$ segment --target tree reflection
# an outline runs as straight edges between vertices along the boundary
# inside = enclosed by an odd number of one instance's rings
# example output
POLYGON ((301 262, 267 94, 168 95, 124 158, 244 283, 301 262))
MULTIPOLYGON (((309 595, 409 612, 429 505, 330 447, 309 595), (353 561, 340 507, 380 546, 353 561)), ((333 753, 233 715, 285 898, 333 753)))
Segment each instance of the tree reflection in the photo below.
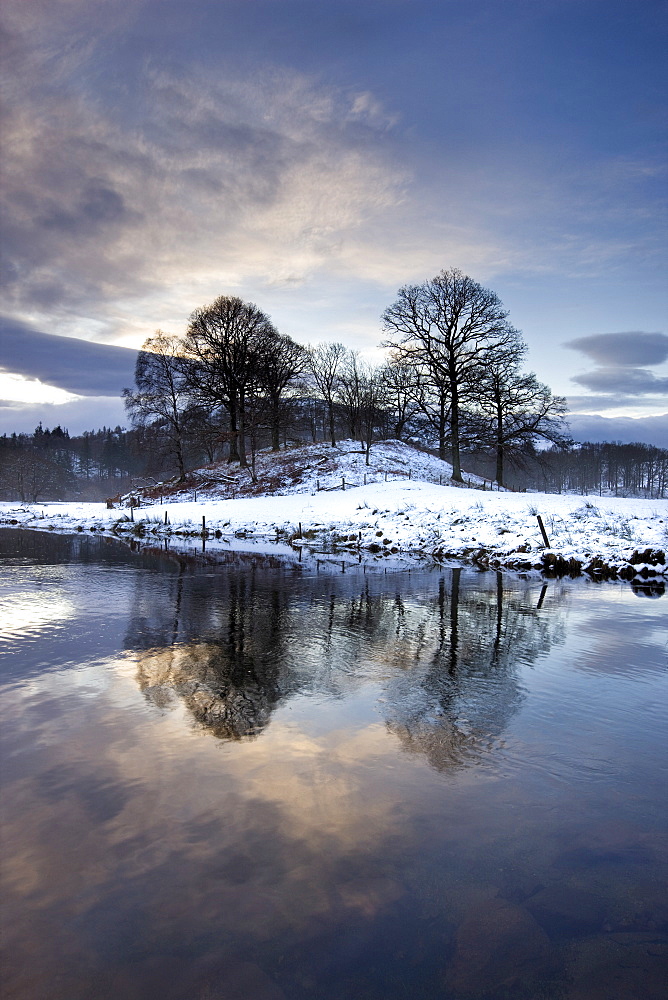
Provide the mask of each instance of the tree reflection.
POLYGON ((138 681, 147 698, 160 707, 168 707, 175 697, 182 699, 197 721, 208 727, 218 738, 236 740, 254 737, 266 726, 276 703, 294 687, 284 647, 287 637, 283 622, 286 609, 286 595, 276 588, 269 595, 258 592, 256 574, 223 574, 210 589, 208 577, 181 569, 166 588, 168 600, 156 609, 153 602, 138 598, 137 613, 125 641, 138 652, 138 681))
POLYGON ((519 663, 533 662, 561 638, 560 616, 542 614, 540 609, 530 604, 529 591, 513 581, 508 589, 504 588, 504 576, 498 572, 492 589, 489 577, 485 578, 486 587, 461 587, 461 570, 454 569, 449 580, 441 579, 438 595, 430 614, 433 639, 408 677, 398 677, 390 686, 391 697, 387 725, 408 752, 423 753, 430 763, 439 769, 465 763, 473 757, 479 757, 502 733, 524 698, 518 679, 519 663))
POLYGON ((138 655, 138 681, 147 698, 162 709, 182 700, 197 721, 221 739, 236 740, 255 737, 265 728, 280 701, 303 691, 326 697, 346 695, 370 682, 381 687, 385 724, 407 752, 423 754, 431 765, 440 769, 463 765, 484 753, 500 735, 523 700, 517 664, 536 661, 561 637, 559 585, 537 597, 535 583, 506 579, 501 575, 463 573, 461 569, 408 576, 307 578, 230 564, 214 573, 182 564, 176 573, 153 577, 157 590, 138 591, 127 643, 138 655))

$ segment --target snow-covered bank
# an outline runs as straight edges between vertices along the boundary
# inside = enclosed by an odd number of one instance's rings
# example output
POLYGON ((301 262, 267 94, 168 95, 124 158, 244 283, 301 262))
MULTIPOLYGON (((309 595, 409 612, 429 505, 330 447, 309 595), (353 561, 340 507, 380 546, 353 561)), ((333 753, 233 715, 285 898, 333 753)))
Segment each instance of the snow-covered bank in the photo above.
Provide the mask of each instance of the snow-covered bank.
POLYGON ((207 536, 309 545, 383 559, 388 555, 410 554, 440 559, 474 561, 483 566, 580 572, 585 571, 595 576, 660 577, 668 575, 664 552, 668 544, 668 505, 665 501, 544 494, 491 493, 415 481, 380 482, 345 490, 235 499, 208 499, 154 504, 133 510, 106 508, 105 504, 73 503, 23 505, 0 503, 0 523, 44 530, 109 532, 143 538, 201 534, 204 526, 207 536), (542 519, 550 544, 545 547, 537 515, 542 519))

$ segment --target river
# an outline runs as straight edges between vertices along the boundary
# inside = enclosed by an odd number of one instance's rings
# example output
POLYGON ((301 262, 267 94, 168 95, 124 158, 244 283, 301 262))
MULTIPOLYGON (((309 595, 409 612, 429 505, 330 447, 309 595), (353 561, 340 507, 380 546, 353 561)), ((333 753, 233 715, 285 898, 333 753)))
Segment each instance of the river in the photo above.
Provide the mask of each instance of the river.
POLYGON ((667 599, 622 583, 527 578, 453 567, 370 573, 362 566, 322 573, 316 563, 288 563, 263 553, 232 553, 217 560, 148 548, 131 549, 113 539, 1 529, 0 652, 2 659, 2 777, 3 933, 2 996, 16 1000, 149 1000, 469 1000, 626 1000, 663 998, 668 973, 667 599))

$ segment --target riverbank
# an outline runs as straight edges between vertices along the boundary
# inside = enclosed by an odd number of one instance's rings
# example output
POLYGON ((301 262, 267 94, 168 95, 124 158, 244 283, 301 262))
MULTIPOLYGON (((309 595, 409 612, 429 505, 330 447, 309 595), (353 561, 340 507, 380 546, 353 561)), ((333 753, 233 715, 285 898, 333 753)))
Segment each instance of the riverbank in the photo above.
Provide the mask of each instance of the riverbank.
POLYGON ((343 490, 243 498, 158 501, 135 508, 108 509, 104 503, 0 504, 0 524, 63 532, 100 532, 138 539, 202 537, 271 544, 277 542, 363 555, 381 560, 403 554, 445 561, 473 562, 482 567, 578 573, 583 572, 599 578, 664 578, 668 573, 665 552, 668 547, 668 505, 660 500, 545 494, 495 493, 418 481, 375 482, 343 490))

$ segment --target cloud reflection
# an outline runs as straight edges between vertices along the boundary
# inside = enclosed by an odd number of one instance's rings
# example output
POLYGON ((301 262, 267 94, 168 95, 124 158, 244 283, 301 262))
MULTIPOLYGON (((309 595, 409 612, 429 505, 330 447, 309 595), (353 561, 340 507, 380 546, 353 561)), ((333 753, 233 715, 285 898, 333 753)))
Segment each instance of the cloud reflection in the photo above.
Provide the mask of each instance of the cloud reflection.
POLYGON ((202 589, 203 581, 182 571, 169 581, 170 598, 149 607, 138 594, 136 618, 126 640, 137 649, 138 681, 148 700, 164 710, 181 701, 199 724, 221 740, 252 738, 263 732, 279 706, 317 691, 321 697, 336 699, 359 689, 368 679, 380 678, 379 710, 387 727, 407 751, 421 753, 437 769, 464 767, 487 753, 523 700, 516 666, 545 654, 560 635, 554 620, 526 612, 523 592, 506 591, 500 574, 494 587, 460 587, 460 569, 440 579, 436 598, 405 599, 400 593, 384 593, 362 577, 359 587, 331 583, 332 593, 324 599, 318 584, 303 580, 300 598, 291 600, 283 581, 277 577, 274 586, 231 566, 214 580, 215 594, 202 589), (308 634, 304 634, 304 618, 309 621, 308 634))

